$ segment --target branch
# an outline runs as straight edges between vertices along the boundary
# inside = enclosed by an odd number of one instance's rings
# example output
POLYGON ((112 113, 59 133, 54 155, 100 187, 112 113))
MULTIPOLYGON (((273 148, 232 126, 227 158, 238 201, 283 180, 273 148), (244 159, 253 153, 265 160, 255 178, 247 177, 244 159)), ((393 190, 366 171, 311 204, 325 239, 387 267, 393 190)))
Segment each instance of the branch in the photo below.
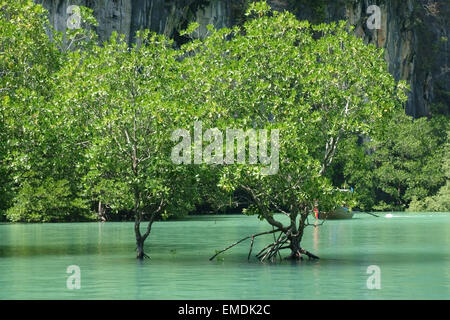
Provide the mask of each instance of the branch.
POLYGON ((273 230, 251 235, 244 238, 219 251, 209 259, 211 261, 217 256, 222 253, 230 249, 240 243, 250 238, 254 239, 255 237, 263 235, 270 234, 280 231, 281 231, 280 229, 277 229, 273 230))
POLYGON ((259 201, 257 196, 254 191, 254 190, 247 186, 243 185, 241 185, 242 188, 248 191, 251 195, 254 201, 261 213, 268 223, 275 227, 276 227, 281 231, 286 232, 288 231, 288 227, 284 227, 283 224, 278 221, 275 220, 272 215, 268 214, 266 210, 264 210, 259 201))
POLYGON ((130 138, 128 133, 127 129, 124 129, 124 132, 126 136, 127 142, 127 144, 131 144, 130 138))
POLYGON ((286 212, 278 206, 276 202, 272 202, 271 200, 273 206, 281 213, 287 216, 287 217, 291 217, 290 213, 286 212))
POLYGON ((120 152, 126 155, 126 156, 130 156, 132 155, 128 153, 122 146, 115 135, 111 135, 113 136, 113 139, 118 147, 120 152))
MULTIPOLYGON (((283 237, 281 232, 277 240, 263 248, 256 256, 260 261, 264 261, 267 256, 271 258, 277 253, 279 253, 280 247, 284 245, 289 239, 289 235, 292 233, 289 230, 283 237)), ((280 257, 281 259, 281 254, 280 257)))
POLYGON ((161 199, 161 201, 157 209, 154 211, 153 212, 150 218, 149 223, 148 223, 146 232, 143 237, 144 242, 145 240, 149 235, 151 231, 151 227, 153 223, 157 213, 162 209, 164 201, 164 199, 161 199))
POLYGON ((264 215, 264 217, 268 222, 270 224, 273 226, 277 227, 280 231, 286 232, 288 231, 288 227, 284 227, 280 222, 275 220, 272 216, 268 215, 264 215))

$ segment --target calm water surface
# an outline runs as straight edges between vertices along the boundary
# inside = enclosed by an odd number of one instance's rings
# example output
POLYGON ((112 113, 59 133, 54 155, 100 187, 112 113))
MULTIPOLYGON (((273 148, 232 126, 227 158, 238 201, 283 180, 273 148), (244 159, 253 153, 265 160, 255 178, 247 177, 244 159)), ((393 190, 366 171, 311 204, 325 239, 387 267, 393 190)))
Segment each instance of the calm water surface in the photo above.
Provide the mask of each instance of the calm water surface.
MULTIPOLYGON (((302 246, 321 257, 319 261, 287 262, 272 264, 262 264, 255 260, 247 261, 249 242, 244 242, 223 255, 220 261, 207 261, 214 252, 249 234, 270 230, 267 224, 252 217, 238 215, 195 217, 180 221, 156 222, 146 246, 151 259, 140 262, 135 260, 133 223, 4 224, 0 226, 0 299, 450 299, 450 213, 431 214, 427 213, 414 214, 394 213, 392 218, 383 215, 379 218, 359 213, 352 220, 328 221, 319 228, 307 227, 302 246), (68 290, 66 286, 67 275, 66 270, 69 265, 78 265, 81 270, 81 290, 68 290), (371 265, 378 265, 381 271, 381 290, 367 290, 367 268, 371 265)), ((254 252, 268 243, 272 237, 256 239, 254 252)))

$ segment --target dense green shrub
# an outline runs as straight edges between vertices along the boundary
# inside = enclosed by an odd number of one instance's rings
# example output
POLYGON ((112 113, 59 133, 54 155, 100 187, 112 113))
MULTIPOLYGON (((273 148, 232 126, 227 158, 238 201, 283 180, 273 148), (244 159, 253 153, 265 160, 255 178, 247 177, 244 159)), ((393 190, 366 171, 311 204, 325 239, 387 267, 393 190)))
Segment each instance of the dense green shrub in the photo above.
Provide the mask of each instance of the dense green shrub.
POLYGON ((6 215, 9 220, 15 222, 47 222, 70 221, 85 221, 95 218, 90 212, 86 202, 72 193, 69 184, 68 180, 60 180, 56 181, 50 177, 45 179, 41 179, 31 178, 24 183, 16 196, 12 207, 8 209, 6 215))
POLYGON ((423 199, 415 197, 412 200, 408 209, 408 211, 431 211, 450 212, 450 131, 447 131, 447 141, 445 145, 445 149, 443 154, 442 165, 440 173, 444 175, 446 182, 439 190, 435 195, 429 196, 423 199))
POLYGON ((408 208, 412 211, 446 211, 446 183, 448 183, 448 174, 443 167, 449 156, 444 149, 447 138, 446 132, 449 126, 448 118, 439 115, 431 119, 424 118, 415 119, 398 112, 385 126, 378 128, 369 138, 355 137, 347 142, 339 154, 339 164, 335 171, 335 180, 344 180, 355 187, 355 195, 358 200, 358 207, 364 210, 404 210, 408 208), (340 168, 344 168, 343 172, 340 168))

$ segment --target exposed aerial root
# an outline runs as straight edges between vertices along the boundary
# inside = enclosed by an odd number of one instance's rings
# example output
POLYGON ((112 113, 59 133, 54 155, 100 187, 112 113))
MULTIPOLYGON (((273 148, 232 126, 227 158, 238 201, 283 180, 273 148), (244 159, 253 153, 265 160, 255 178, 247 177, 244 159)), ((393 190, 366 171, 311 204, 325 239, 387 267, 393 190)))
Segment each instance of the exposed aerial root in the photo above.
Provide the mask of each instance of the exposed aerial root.
MULTIPOLYGON (((262 249, 256 254, 256 258, 263 262, 268 261, 273 262, 277 259, 277 255, 281 259, 281 250, 290 249, 292 253, 284 259, 302 260, 304 255, 308 256, 309 259, 319 259, 319 257, 313 254, 306 250, 299 247, 299 249, 294 251, 291 246, 291 240, 289 231, 286 233, 280 232, 279 236, 276 239, 274 234, 274 242, 269 244, 262 249)), ((209 259, 210 261, 217 257, 220 254, 230 249, 240 243, 248 239, 251 239, 250 247, 248 255, 248 260, 250 259, 254 244, 255 238, 262 235, 271 234, 281 231, 280 229, 274 229, 274 230, 251 235, 244 238, 240 240, 235 242, 227 247, 219 251, 209 259)))
POLYGON ((137 259, 138 259, 142 260, 146 258, 148 259, 150 258, 147 254, 143 253, 137 255, 137 259))
POLYGON ((287 257, 284 259, 289 260, 303 260, 303 254, 307 256, 308 256, 309 259, 320 259, 319 257, 315 255, 304 249, 300 248, 300 249, 293 252, 287 257))
POLYGON ((274 229, 276 230, 273 230, 256 234, 251 235, 244 238, 219 251, 217 251, 215 255, 214 255, 209 259, 210 261, 212 260, 220 254, 230 249, 236 245, 246 240, 251 238, 251 245, 249 254, 248 258, 249 260, 250 256, 253 247, 254 239, 254 238, 262 235, 275 233, 281 230, 277 229, 274 229))

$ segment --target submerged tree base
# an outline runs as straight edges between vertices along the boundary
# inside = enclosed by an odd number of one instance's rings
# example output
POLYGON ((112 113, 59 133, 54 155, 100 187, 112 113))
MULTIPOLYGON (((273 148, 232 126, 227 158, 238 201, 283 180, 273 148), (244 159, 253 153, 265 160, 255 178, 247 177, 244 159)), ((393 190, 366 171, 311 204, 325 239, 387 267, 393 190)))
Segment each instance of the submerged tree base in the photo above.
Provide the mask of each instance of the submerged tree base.
POLYGON ((137 245, 136 250, 137 254, 136 258, 140 260, 143 260, 145 258, 151 258, 146 254, 144 252, 144 241, 142 240, 138 241, 137 240, 137 245))
POLYGON ((248 256, 248 260, 250 259, 253 248, 254 243, 254 239, 259 236, 269 234, 275 234, 277 232, 281 232, 276 240, 274 235, 274 242, 264 247, 261 251, 256 254, 256 258, 258 258, 261 262, 268 261, 272 262, 276 261, 277 257, 282 261, 281 252, 282 250, 291 249, 291 254, 283 259, 288 260, 303 260, 303 255, 305 255, 310 259, 319 259, 319 257, 304 249, 299 246, 300 239, 294 236, 292 236, 290 232, 284 233, 279 229, 274 230, 251 235, 244 238, 219 251, 209 259, 211 261, 215 258, 220 254, 230 249, 236 245, 248 239, 251 239, 251 242, 248 256))
POLYGON ((142 259, 147 258, 149 259, 150 257, 146 254, 142 252, 143 253, 138 253, 136 258, 140 260, 144 260, 142 259))
POLYGON ((303 255, 309 256, 307 257, 310 259, 316 259, 314 260, 320 259, 319 257, 315 255, 304 249, 300 248, 300 249, 296 251, 291 253, 288 257, 284 258, 287 260, 303 260, 303 255))

